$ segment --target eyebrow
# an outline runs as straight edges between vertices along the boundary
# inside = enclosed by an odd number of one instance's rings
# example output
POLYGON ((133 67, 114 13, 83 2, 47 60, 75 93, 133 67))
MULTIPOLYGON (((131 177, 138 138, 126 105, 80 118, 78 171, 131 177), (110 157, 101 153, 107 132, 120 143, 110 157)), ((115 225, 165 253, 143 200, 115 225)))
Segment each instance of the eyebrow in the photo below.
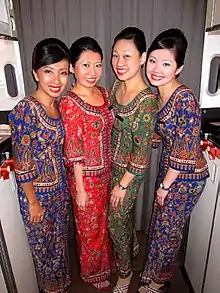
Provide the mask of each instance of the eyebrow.
POLYGON ((49 65, 47 65, 43 66, 44 70, 45 68, 54 69, 54 68, 49 65))
MULTIPOLYGON (((161 61, 166 62, 172 62, 172 60, 164 59, 161 61)), ((152 55, 153 56, 149 56, 149 58, 151 58, 158 59, 156 57, 152 55)))
MULTIPOLYGON (((85 60, 83 61, 81 61, 80 64, 85 63, 85 62, 91 64, 94 62, 87 61, 85 60)), ((97 61, 95 62, 94 63, 95 64, 102 64, 102 61, 97 61)))
MULTIPOLYGON (((123 53, 128 52, 132 53, 132 50, 128 49, 122 51, 125 52, 123 53)), ((114 52, 118 52, 115 48, 113 51, 114 52)))
MULTIPOLYGON (((44 69, 48 68, 52 70, 55 70, 55 68, 54 68, 49 65, 46 65, 42 68, 44 69)), ((68 70, 68 68, 64 67, 66 68, 61 68, 58 70, 68 70)))

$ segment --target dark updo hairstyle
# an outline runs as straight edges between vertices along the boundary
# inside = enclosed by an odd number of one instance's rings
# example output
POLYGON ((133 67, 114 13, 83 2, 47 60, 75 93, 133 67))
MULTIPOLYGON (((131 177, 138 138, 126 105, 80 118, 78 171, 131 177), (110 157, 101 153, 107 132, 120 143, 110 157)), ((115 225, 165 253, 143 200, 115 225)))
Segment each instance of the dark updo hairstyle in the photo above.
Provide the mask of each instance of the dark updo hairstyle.
POLYGON ((132 40, 140 54, 141 56, 145 51, 146 53, 146 41, 144 32, 140 29, 136 27, 127 27, 121 31, 114 39, 114 40, 112 48, 112 51, 117 41, 122 40, 132 40))
POLYGON ((76 62, 78 61, 82 52, 87 51, 91 51, 100 54, 101 58, 102 61, 103 57, 103 53, 101 48, 97 41, 93 38, 88 36, 85 36, 78 39, 74 42, 73 43, 70 48, 70 62, 73 67, 75 67, 76 62))
POLYGON ((61 61, 65 59, 69 61, 69 50, 67 46, 60 40, 56 38, 48 38, 41 40, 35 47, 32 56, 32 68, 35 72, 36 71, 42 67, 44 66, 53 64, 61 61))
POLYGON ((172 28, 162 32, 154 39, 147 52, 147 60, 151 52, 152 52, 159 49, 166 49, 171 50, 174 52, 175 60, 177 64, 177 68, 180 68, 184 63, 185 56, 187 48, 188 43, 187 40, 182 31, 176 28, 172 28))

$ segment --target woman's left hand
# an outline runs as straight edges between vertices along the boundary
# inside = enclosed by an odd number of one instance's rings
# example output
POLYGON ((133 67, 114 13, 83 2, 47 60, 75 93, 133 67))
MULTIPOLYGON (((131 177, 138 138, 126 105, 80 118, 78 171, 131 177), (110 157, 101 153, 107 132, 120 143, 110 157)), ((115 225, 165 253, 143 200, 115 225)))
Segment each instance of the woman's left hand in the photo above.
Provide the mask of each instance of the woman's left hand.
POLYGON ((156 190, 157 198, 157 202, 158 202, 160 206, 163 206, 164 205, 164 201, 168 193, 169 192, 160 188, 158 188, 157 192, 156 190))
POLYGON ((123 205, 125 194, 126 196, 126 190, 127 189, 123 190, 120 189, 118 183, 113 189, 111 193, 110 204, 111 202, 112 207, 117 208, 118 204, 120 203, 121 207, 123 205))

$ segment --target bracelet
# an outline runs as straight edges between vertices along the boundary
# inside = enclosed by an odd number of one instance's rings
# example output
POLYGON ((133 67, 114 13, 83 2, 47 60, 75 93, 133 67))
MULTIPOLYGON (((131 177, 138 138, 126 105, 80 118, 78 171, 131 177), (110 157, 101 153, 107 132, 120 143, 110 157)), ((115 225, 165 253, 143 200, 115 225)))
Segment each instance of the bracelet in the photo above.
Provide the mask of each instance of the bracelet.
POLYGON ((165 187, 163 182, 161 183, 160 184, 160 188, 164 190, 165 191, 170 191, 170 187, 165 187))
POLYGON ((121 190, 125 190, 129 187, 128 186, 126 187, 122 185, 119 183, 118 186, 119 184, 119 189, 121 190))

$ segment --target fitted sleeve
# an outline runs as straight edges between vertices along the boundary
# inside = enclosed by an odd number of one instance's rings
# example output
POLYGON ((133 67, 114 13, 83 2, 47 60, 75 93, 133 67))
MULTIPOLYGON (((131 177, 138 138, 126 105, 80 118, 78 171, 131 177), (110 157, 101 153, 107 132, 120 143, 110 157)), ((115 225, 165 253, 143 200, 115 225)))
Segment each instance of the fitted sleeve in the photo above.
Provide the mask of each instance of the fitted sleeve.
POLYGON ((15 166, 15 172, 16 178, 19 183, 24 183, 29 181, 33 181, 37 176, 37 171, 36 164, 34 160, 34 149, 36 145, 37 139, 37 132, 36 128, 37 120, 37 115, 34 105, 29 104, 29 102, 25 99, 18 103, 9 115, 9 122, 11 127, 12 137, 12 141, 13 155, 15 166))
POLYGON ((72 97, 66 96, 61 99, 60 104, 60 108, 61 116, 65 131, 64 146, 64 160, 67 167, 71 167, 77 163, 83 164, 85 160, 84 153, 83 130, 83 122, 84 120, 83 113, 78 104, 74 101, 72 97))
POLYGON ((158 147, 162 141, 161 135, 160 137, 156 132, 154 132, 152 140, 152 148, 154 149, 158 148, 158 147))
POLYGON ((176 109, 176 132, 171 153, 170 158, 169 164, 171 168, 181 172, 192 172, 195 170, 196 162, 196 158, 198 154, 198 143, 200 132, 200 113, 199 104, 196 98, 192 92, 184 92, 178 99, 175 105, 176 109))
POLYGON ((132 136, 133 144, 132 151, 130 155, 130 160, 126 169, 131 173, 135 175, 143 175, 149 163, 153 133, 154 133, 155 124, 155 120, 158 108, 157 107, 157 102, 155 98, 151 96, 149 96, 141 102, 137 110, 136 109, 134 120, 132 126, 132 136))

